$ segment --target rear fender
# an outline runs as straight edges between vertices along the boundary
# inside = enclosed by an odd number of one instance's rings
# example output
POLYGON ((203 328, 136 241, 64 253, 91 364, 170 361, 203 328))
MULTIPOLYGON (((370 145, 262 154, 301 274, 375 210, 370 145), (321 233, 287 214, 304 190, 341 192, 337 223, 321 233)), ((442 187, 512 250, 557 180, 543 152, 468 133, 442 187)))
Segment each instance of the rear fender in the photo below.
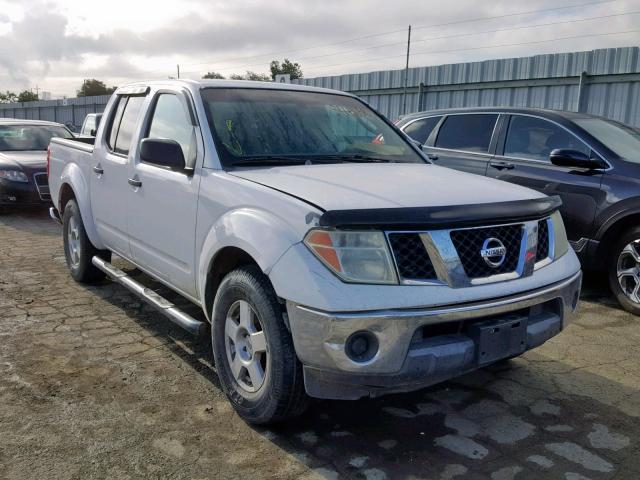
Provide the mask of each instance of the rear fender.
MULTIPOLYGON (((91 208, 91 199, 88 185, 84 175, 79 166, 74 163, 68 163, 65 167, 61 175, 61 185, 68 184, 73 191, 77 203, 79 207, 85 230, 92 244, 99 249, 104 249, 105 247, 100 240, 94 221, 91 208)), ((58 198, 58 205, 60 205, 60 198, 58 198)), ((61 187, 60 192, 63 192, 61 187)))

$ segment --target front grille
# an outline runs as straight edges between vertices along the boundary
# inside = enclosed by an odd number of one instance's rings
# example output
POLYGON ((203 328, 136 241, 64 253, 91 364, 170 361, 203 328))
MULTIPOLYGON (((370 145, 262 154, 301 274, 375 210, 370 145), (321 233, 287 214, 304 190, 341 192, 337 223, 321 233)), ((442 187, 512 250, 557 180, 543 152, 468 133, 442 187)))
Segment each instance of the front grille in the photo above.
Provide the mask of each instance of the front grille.
POLYGON ((390 233, 388 237, 396 262, 400 276, 405 280, 427 280, 436 278, 436 274, 432 263, 418 233, 390 233))
POLYGON ((538 234, 536 256, 536 262, 546 259, 549 255, 549 232, 548 223, 547 219, 543 219, 538 222, 538 234))
POLYGON ((504 273, 509 273, 515 271, 519 260, 523 230, 523 224, 509 225, 450 231, 451 238, 468 278, 481 278, 504 273), (496 267, 491 266, 482 258, 481 253, 484 242, 490 238, 495 238, 501 241, 506 249, 505 259, 502 264, 496 267))
POLYGON ((48 178, 46 173, 38 173, 33 175, 34 181, 40 197, 42 201, 47 201, 51 199, 49 187, 48 182, 48 178))

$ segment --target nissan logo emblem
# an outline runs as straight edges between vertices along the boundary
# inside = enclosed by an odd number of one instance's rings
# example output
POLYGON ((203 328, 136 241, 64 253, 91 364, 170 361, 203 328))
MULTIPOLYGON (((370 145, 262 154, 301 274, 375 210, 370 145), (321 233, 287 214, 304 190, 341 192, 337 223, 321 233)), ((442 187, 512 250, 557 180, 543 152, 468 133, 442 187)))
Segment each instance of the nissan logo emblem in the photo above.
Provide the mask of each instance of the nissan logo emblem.
POLYGON ((480 252, 481 256, 487 265, 493 268, 498 268, 505 262, 507 250, 502 241, 493 237, 485 239, 480 252))

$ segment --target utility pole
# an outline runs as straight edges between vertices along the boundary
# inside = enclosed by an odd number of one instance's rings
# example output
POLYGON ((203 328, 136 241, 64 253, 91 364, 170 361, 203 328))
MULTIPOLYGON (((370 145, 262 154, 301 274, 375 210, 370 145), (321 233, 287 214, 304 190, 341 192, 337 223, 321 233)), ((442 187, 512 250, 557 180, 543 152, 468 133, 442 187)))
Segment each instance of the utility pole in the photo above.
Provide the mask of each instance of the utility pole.
POLYGON ((177 77, 179 80, 180 76, 180 67, 178 63, 177 68, 177 77))
POLYGON ((408 35, 406 55, 406 63, 404 77, 404 83, 403 96, 402 109, 401 113, 403 116, 406 112, 406 101, 407 89, 408 79, 409 59, 410 53, 411 31, 411 25, 409 25, 408 30, 408 35))

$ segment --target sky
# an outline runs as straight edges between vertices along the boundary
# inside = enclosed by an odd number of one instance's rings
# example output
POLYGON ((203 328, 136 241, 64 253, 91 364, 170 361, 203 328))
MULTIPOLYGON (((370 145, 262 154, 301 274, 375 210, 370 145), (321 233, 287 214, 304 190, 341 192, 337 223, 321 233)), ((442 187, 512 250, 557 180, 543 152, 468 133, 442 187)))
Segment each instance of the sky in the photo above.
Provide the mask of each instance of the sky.
POLYGON ((182 78, 199 78, 209 70, 226 75, 251 71, 268 74, 270 60, 287 58, 300 63, 305 77, 312 77, 403 68, 406 60, 407 26, 412 25, 411 67, 623 46, 640 45, 640 0, 595 1, 591 0, 520 0, 498 1, 457 0, 450 2, 427 0, 272 0, 268 1, 246 0, 223 1, 211 0, 111 0, 100 2, 73 0, 0 0, 0 91, 29 89, 52 92, 54 98, 73 97, 85 78, 98 78, 110 86, 142 80, 174 77, 179 63, 182 78))

